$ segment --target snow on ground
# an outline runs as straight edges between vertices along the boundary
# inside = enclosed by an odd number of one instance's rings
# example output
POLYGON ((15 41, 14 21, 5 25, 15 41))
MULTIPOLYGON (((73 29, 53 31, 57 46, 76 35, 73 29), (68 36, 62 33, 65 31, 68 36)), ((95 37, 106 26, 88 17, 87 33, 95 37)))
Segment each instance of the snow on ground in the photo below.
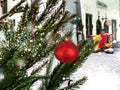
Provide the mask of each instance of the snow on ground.
POLYGON ((86 82, 85 81, 84 85, 80 86, 80 88, 74 90, 120 90, 120 48, 119 50, 115 50, 114 54, 107 54, 103 52, 96 53, 92 53, 85 62, 82 67, 77 70, 78 71, 74 73, 71 77, 71 79, 76 80, 83 77, 83 76, 87 76, 88 78, 86 82))
MULTIPOLYGON (((86 82, 78 88, 74 90, 120 90, 120 49, 118 50, 119 49, 115 50, 114 54, 107 54, 103 52, 96 53, 92 53, 85 62, 84 62, 82 67, 78 68, 78 70, 72 75, 71 75, 70 79, 74 80, 71 83, 83 77, 83 76, 87 76, 87 78, 88 78, 86 82)), ((39 81, 35 83, 31 89, 34 90, 38 90, 37 86, 41 85, 40 84, 40 81, 39 81)), ((65 87, 67 84, 67 82, 65 82, 62 87, 65 87)))

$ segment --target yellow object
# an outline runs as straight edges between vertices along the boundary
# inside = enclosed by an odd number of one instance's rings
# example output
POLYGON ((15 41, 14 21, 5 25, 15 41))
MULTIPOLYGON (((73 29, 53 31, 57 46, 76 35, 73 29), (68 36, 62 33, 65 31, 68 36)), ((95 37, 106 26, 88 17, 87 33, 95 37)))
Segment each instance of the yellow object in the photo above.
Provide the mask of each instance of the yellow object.
POLYGON ((95 48, 96 49, 98 49, 98 47, 100 39, 100 35, 92 35, 94 42, 95 45, 96 43, 95 48))
MULTIPOLYGON (((100 35, 91 35, 93 38, 94 44, 96 44, 95 47, 95 49, 98 49, 100 39, 100 35)), ((112 45, 111 46, 112 40, 112 34, 107 34, 108 37, 109 35, 108 42, 105 42, 104 45, 106 48, 110 48, 112 45)), ((106 39, 107 39, 107 38, 106 37, 106 39)))
POLYGON ((112 41, 112 34, 111 34, 109 39, 109 43, 113 42, 112 41))
POLYGON ((108 48, 112 47, 111 46, 111 44, 109 43, 105 43, 105 47, 108 48))
POLYGON ((105 47, 108 48, 110 48, 112 43, 112 34, 108 34, 109 38, 108 36, 108 41, 109 42, 105 43, 105 47))

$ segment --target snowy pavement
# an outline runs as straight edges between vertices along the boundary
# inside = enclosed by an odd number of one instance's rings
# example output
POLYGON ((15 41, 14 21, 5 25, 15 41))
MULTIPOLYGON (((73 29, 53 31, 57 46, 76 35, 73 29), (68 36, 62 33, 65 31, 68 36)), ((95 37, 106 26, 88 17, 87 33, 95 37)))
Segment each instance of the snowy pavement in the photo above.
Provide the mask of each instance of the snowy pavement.
POLYGON ((88 78, 86 82, 85 81, 84 85, 81 85, 80 88, 74 90, 120 90, 120 49, 118 50, 119 49, 115 50, 114 54, 107 54, 103 52, 96 53, 92 53, 85 62, 84 64, 83 62, 83 66, 78 69, 77 72, 74 73, 71 77, 71 79, 76 80, 83 77, 83 76, 87 76, 88 78))
MULTIPOLYGON (((87 76, 87 81, 82 85, 78 88, 74 90, 120 90, 120 47, 119 50, 115 50, 114 54, 108 54, 104 52, 94 53, 92 53, 89 57, 88 55, 88 59, 83 63, 82 67, 78 68, 78 70, 72 75, 71 75, 70 79, 74 80, 71 83, 83 77, 83 76, 87 76)), ((40 90, 37 88, 40 84, 40 81, 39 81, 35 83, 31 89, 34 90, 40 90)), ((68 81, 64 83, 60 86, 63 87, 67 86, 68 81)))

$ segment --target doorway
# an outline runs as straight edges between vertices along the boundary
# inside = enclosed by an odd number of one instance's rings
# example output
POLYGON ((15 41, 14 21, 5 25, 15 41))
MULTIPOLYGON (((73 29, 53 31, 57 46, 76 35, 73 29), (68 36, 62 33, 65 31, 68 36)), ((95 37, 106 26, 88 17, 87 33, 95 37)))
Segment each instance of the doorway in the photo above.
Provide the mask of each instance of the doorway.
POLYGON ((105 20, 104 25, 105 34, 106 33, 110 33, 108 32, 109 30, 109 26, 107 24, 107 20, 105 20))
POLYGON ((96 22, 96 34, 100 34, 102 26, 100 19, 98 18, 96 22))
POLYGON ((7 0, 3 0, 2 5, 2 12, 3 14, 7 13, 7 0))
POLYGON ((92 21, 92 14, 86 14, 86 36, 93 34, 92 33, 93 26, 92 21))

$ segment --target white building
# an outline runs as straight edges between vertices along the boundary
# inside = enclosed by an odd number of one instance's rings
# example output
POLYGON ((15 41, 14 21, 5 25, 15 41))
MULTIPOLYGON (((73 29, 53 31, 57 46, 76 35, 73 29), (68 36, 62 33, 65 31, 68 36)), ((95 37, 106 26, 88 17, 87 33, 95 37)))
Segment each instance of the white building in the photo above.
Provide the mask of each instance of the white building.
MULTIPOLYGON (((100 31, 99 30, 104 29, 104 24, 106 20, 107 23, 105 24, 109 26, 107 27, 106 25, 105 29, 106 27, 106 32, 113 35, 113 39, 119 41, 120 41, 120 0, 66 0, 66 5, 65 9, 68 10, 72 13, 76 13, 80 14, 79 16, 82 21, 83 28, 82 31, 83 29, 83 34, 86 39, 86 37, 87 35, 92 34, 99 34, 100 31), (98 24, 102 23, 101 24, 101 29, 100 27, 98 24), (98 19, 98 22, 99 23, 97 24, 96 23, 98 19), (98 26, 99 26, 97 30, 97 26, 98 25, 98 26), (99 17, 99 21, 98 18, 98 16, 99 17), (79 9, 78 7, 79 5, 79 9)), ((20 1, 21 0, 4 0, 6 3, 6 7, 4 7, 4 10, 5 12, 10 10, 16 3, 20 1)), ((69 23, 69 27, 68 25, 67 29, 73 29, 75 34, 74 35, 74 37, 73 37, 76 43, 76 37, 75 35, 79 32, 75 30, 76 28, 77 27, 73 24, 69 23)), ((19 20, 20 14, 16 14, 13 16, 9 18, 11 19, 15 19, 15 23, 16 25, 19 20)), ((0 15, 1 17, 3 13, 4 13, 2 7, 0 7, 0 15)), ((79 38, 80 34, 77 34, 80 41, 81 38, 80 37, 79 38)))
MULTIPOLYGON (((115 40, 120 41, 120 0, 67 0, 67 5, 66 9, 71 11, 71 13, 75 13, 75 10, 78 10, 76 5, 76 8, 75 6, 75 2, 80 2, 80 9, 82 9, 77 12, 81 11, 81 17, 82 23, 84 27, 83 28, 83 32, 86 39, 87 35, 92 34, 99 34, 101 29, 105 29, 107 33, 112 34, 113 36, 113 40, 115 40), (73 4, 73 6, 70 5, 73 4), (100 26, 101 23, 101 28, 100 26), (99 17, 99 21, 98 19, 99 17)), ((72 24, 71 25, 72 27, 72 24)))

